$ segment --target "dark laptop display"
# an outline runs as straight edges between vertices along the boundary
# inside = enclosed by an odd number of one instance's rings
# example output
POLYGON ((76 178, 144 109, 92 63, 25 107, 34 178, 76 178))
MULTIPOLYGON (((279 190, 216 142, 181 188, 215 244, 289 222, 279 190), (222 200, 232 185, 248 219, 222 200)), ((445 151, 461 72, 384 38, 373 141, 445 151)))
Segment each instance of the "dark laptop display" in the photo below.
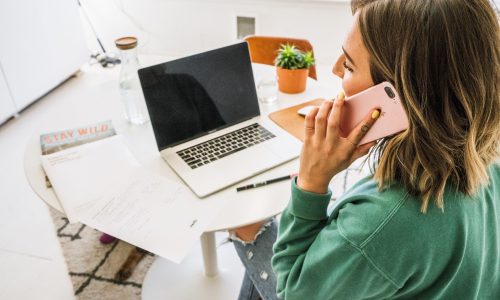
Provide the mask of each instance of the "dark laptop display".
POLYGON ((260 115, 247 42, 233 45, 149 67, 139 70, 139 76, 159 151, 216 130, 256 117, 260 115))

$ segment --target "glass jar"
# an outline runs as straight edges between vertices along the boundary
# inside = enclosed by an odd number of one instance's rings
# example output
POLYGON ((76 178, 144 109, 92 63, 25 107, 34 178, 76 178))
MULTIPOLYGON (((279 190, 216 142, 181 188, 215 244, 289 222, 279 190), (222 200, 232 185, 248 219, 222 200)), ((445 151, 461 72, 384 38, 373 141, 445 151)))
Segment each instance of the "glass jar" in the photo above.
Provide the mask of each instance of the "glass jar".
POLYGON ((257 85, 257 94, 258 98, 261 102, 266 104, 270 104, 274 102, 278 99, 278 89, 277 82, 275 77, 265 77, 260 80, 259 81, 257 85))
POLYGON ((130 123, 137 125, 143 124, 148 121, 148 117, 147 110, 138 75, 138 70, 140 66, 137 54, 137 38, 133 37, 123 37, 116 40, 115 43, 116 47, 120 50, 121 58, 121 71, 119 77, 119 88, 123 105, 125 117, 130 123))

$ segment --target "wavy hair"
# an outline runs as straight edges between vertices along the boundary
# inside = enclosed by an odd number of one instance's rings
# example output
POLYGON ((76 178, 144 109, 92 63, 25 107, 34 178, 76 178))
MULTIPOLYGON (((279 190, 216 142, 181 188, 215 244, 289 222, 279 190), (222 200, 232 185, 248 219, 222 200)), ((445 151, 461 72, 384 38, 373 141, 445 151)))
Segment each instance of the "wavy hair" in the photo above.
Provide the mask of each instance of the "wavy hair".
POLYGON ((400 95, 409 120, 409 130, 380 141, 372 153, 377 164, 373 175, 381 189, 397 182, 402 184, 410 194, 418 197, 421 201, 421 211, 426 212, 431 201, 443 210, 445 186, 450 183, 461 193, 473 196, 482 185, 488 184, 488 166, 499 159, 500 121, 500 33, 497 16, 487 0, 352 0, 351 5, 353 13, 359 12, 357 21, 365 45, 369 52, 372 79, 376 83, 386 80, 392 83, 400 95))

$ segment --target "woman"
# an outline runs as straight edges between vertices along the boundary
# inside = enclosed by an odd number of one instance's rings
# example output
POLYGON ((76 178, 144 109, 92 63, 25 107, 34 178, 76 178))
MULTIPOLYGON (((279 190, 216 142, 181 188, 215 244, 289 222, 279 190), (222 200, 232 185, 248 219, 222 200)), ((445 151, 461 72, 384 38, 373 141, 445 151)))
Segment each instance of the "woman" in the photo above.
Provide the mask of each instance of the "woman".
POLYGON ((410 124, 408 130, 382 140, 375 144, 354 147, 378 116, 375 111, 346 138, 339 137, 338 125, 343 103, 342 94, 333 102, 328 101, 307 116, 305 128, 306 136, 300 159, 299 175, 292 183, 291 201, 280 219, 278 239, 274 245, 271 270, 271 246, 275 240, 276 226, 274 221, 240 228, 233 232, 236 248, 247 270, 239 299, 276 299, 348 299, 417 298, 500 299, 500 168, 498 164, 500 132, 500 48, 498 21, 487 0, 352 0, 354 23, 343 45, 343 51, 332 71, 342 79, 344 92, 348 97, 385 80, 390 81, 401 96, 410 124), (347 167, 355 159, 365 154, 373 145, 372 154, 377 158, 373 175, 358 182, 340 199, 331 212, 327 209, 331 194, 327 186, 333 176, 347 167))

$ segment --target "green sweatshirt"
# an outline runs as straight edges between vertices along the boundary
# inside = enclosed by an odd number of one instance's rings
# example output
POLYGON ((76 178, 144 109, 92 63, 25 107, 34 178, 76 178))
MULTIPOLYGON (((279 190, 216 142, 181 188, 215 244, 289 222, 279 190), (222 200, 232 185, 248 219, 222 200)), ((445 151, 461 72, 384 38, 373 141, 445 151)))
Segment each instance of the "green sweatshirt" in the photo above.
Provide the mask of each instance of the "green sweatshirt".
POLYGON ((331 193, 320 195, 300 190, 293 181, 291 201, 280 219, 278 239, 274 247, 273 268, 277 276, 277 290, 279 298, 292 299, 396 299, 400 298, 419 299, 500 299, 500 166, 494 164, 489 170, 490 181, 488 186, 482 188, 475 197, 467 197, 453 190, 450 186, 446 187, 444 212, 431 204, 426 214, 420 213, 420 201, 408 195, 403 187, 396 185, 382 192, 378 192, 376 183, 369 177, 358 182, 338 200, 332 212, 327 214, 331 193))

